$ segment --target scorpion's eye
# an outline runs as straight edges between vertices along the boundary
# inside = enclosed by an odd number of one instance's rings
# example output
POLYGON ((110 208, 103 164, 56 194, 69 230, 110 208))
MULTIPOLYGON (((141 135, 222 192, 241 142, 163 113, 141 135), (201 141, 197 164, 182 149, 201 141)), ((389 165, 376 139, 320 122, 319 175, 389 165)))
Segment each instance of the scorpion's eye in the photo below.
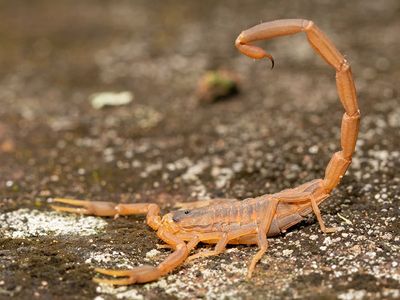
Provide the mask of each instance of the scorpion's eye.
POLYGON ((186 210, 185 209, 184 214, 186 214, 186 215, 190 213, 190 211, 188 210, 186 210))

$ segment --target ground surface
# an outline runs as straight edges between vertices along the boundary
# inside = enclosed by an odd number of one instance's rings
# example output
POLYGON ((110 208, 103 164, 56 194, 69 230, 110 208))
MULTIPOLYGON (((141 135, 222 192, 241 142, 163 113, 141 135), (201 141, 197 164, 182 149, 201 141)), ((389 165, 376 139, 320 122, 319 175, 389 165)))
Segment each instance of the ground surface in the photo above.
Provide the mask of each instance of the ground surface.
POLYGON ((398 80, 400 76, 400 5, 399 1, 251 1, 0 1, 0 299, 173 299, 196 298, 279 299, 283 298, 334 299, 400 298, 399 244, 400 164, 400 108, 398 80), (263 44, 275 57, 276 67, 271 71, 267 62, 255 62, 238 54, 232 43, 240 31, 262 21, 291 17, 311 18, 329 35, 352 63, 363 118, 357 149, 351 168, 339 187, 321 208, 327 224, 341 226, 341 231, 331 235, 322 234, 312 216, 286 234, 270 240, 270 247, 250 282, 244 279, 248 261, 257 249, 244 246, 232 247, 224 254, 184 266, 155 283, 117 288, 99 286, 91 281, 94 266, 113 267, 135 266, 141 263, 155 264, 168 254, 168 250, 156 250, 157 238, 140 217, 120 218, 116 220, 73 216, 50 212, 48 198, 63 196, 125 202, 156 202, 168 211, 175 202, 217 197, 245 198, 278 191, 322 176, 331 154, 338 149, 340 120, 343 112, 337 97, 333 72, 310 49, 303 35, 263 44), (240 75, 241 93, 230 100, 208 105, 198 105, 195 94, 196 84, 203 73, 218 67, 240 75), (88 99, 91 94, 108 91, 131 91, 136 96, 130 105, 102 110, 93 109, 88 99))

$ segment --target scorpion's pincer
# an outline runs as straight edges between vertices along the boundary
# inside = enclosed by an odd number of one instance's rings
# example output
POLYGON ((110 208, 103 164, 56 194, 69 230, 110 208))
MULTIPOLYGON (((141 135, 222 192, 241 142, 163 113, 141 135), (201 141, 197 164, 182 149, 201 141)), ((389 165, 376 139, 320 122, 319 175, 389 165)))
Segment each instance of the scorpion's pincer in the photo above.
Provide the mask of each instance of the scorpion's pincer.
POLYGON ((61 198, 55 198, 52 202, 66 204, 73 207, 57 205, 50 205, 55 210, 61 212, 67 212, 81 214, 89 215, 106 216, 115 216, 119 213, 115 203, 111 202, 94 201, 80 200, 61 198))

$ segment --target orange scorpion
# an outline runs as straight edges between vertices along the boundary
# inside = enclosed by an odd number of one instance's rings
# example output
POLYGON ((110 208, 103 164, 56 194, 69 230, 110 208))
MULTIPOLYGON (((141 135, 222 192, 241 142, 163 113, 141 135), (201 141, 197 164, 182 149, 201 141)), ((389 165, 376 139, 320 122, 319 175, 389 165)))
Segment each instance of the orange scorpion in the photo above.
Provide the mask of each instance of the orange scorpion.
POLYGON ((185 262, 202 257, 217 255, 225 250, 227 244, 256 244, 260 248, 249 264, 247 278, 251 277, 257 263, 267 250, 268 244, 267 237, 275 236, 303 220, 304 217, 312 212, 316 215, 321 231, 325 233, 335 232, 337 228, 326 228, 318 206, 331 195, 332 190, 336 187, 350 165, 358 134, 360 118, 355 88, 349 63, 320 29, 312 21, 300 19, 285 19, 262 23, 242 32, 236 40, 235 45, 241 53, 254 59, 269 58, 274 63, 272 56, 252 43, 261 40, 304 32, 313 49, 330 65, 335 69, 338 94, 345 111, 341 124, 341 151, 334 153, 326 169, 324 178, 310 181, 292 189, 287 189, 275 194, 268 194, 240 201, 235 199, 217 199, 186 203, 185 208, 160 216, 159 205, 151 203, 121 204, 110 202, 96 202, 58 198, 53 201, 61 204, 52 207, 57 211, 104 216, 147 214, 147 224, 157 232, 157 236, 167 244, 174 251, 158 266, 141 266, 127 270, 95 269, 99 273, 119 278, 108 279, 95 278, 95 282, 123 285, 153 281, 170 272, 185 262), (200 243, 216 244, 213 249, 190 255, 190 252, 200 243))

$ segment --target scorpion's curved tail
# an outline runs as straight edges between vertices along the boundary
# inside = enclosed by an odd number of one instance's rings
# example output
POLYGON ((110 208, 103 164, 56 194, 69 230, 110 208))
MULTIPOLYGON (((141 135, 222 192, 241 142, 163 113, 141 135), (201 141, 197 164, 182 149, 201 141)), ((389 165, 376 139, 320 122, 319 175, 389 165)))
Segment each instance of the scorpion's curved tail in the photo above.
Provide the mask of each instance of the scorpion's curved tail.
POLYGON ((301 32, 305 32, 309 42, 315 51, 330 65, 336 70, 336 81, 338 93, 342 104, 345 110, 342 120, 341 127, 341 146, 342 150, 335 153, 332 157, 325 171, 325 176, 323 182, 323 189, 328 194, 337 186, 350 164, 355 147, 359 129, 360 113, 358 106, 356 92, 350 66, 344 57, 326 36, 312 21, 300 19, 285 19, 260 24, 242 32, 236 40, 235 44, 239 51, 245 55, 255 59, 267 58, 271 60, 273 67, 274 63, 273 57, 261 48, 250 44, 253 42, 272 38, 282 36, 295 34, 301 32))

